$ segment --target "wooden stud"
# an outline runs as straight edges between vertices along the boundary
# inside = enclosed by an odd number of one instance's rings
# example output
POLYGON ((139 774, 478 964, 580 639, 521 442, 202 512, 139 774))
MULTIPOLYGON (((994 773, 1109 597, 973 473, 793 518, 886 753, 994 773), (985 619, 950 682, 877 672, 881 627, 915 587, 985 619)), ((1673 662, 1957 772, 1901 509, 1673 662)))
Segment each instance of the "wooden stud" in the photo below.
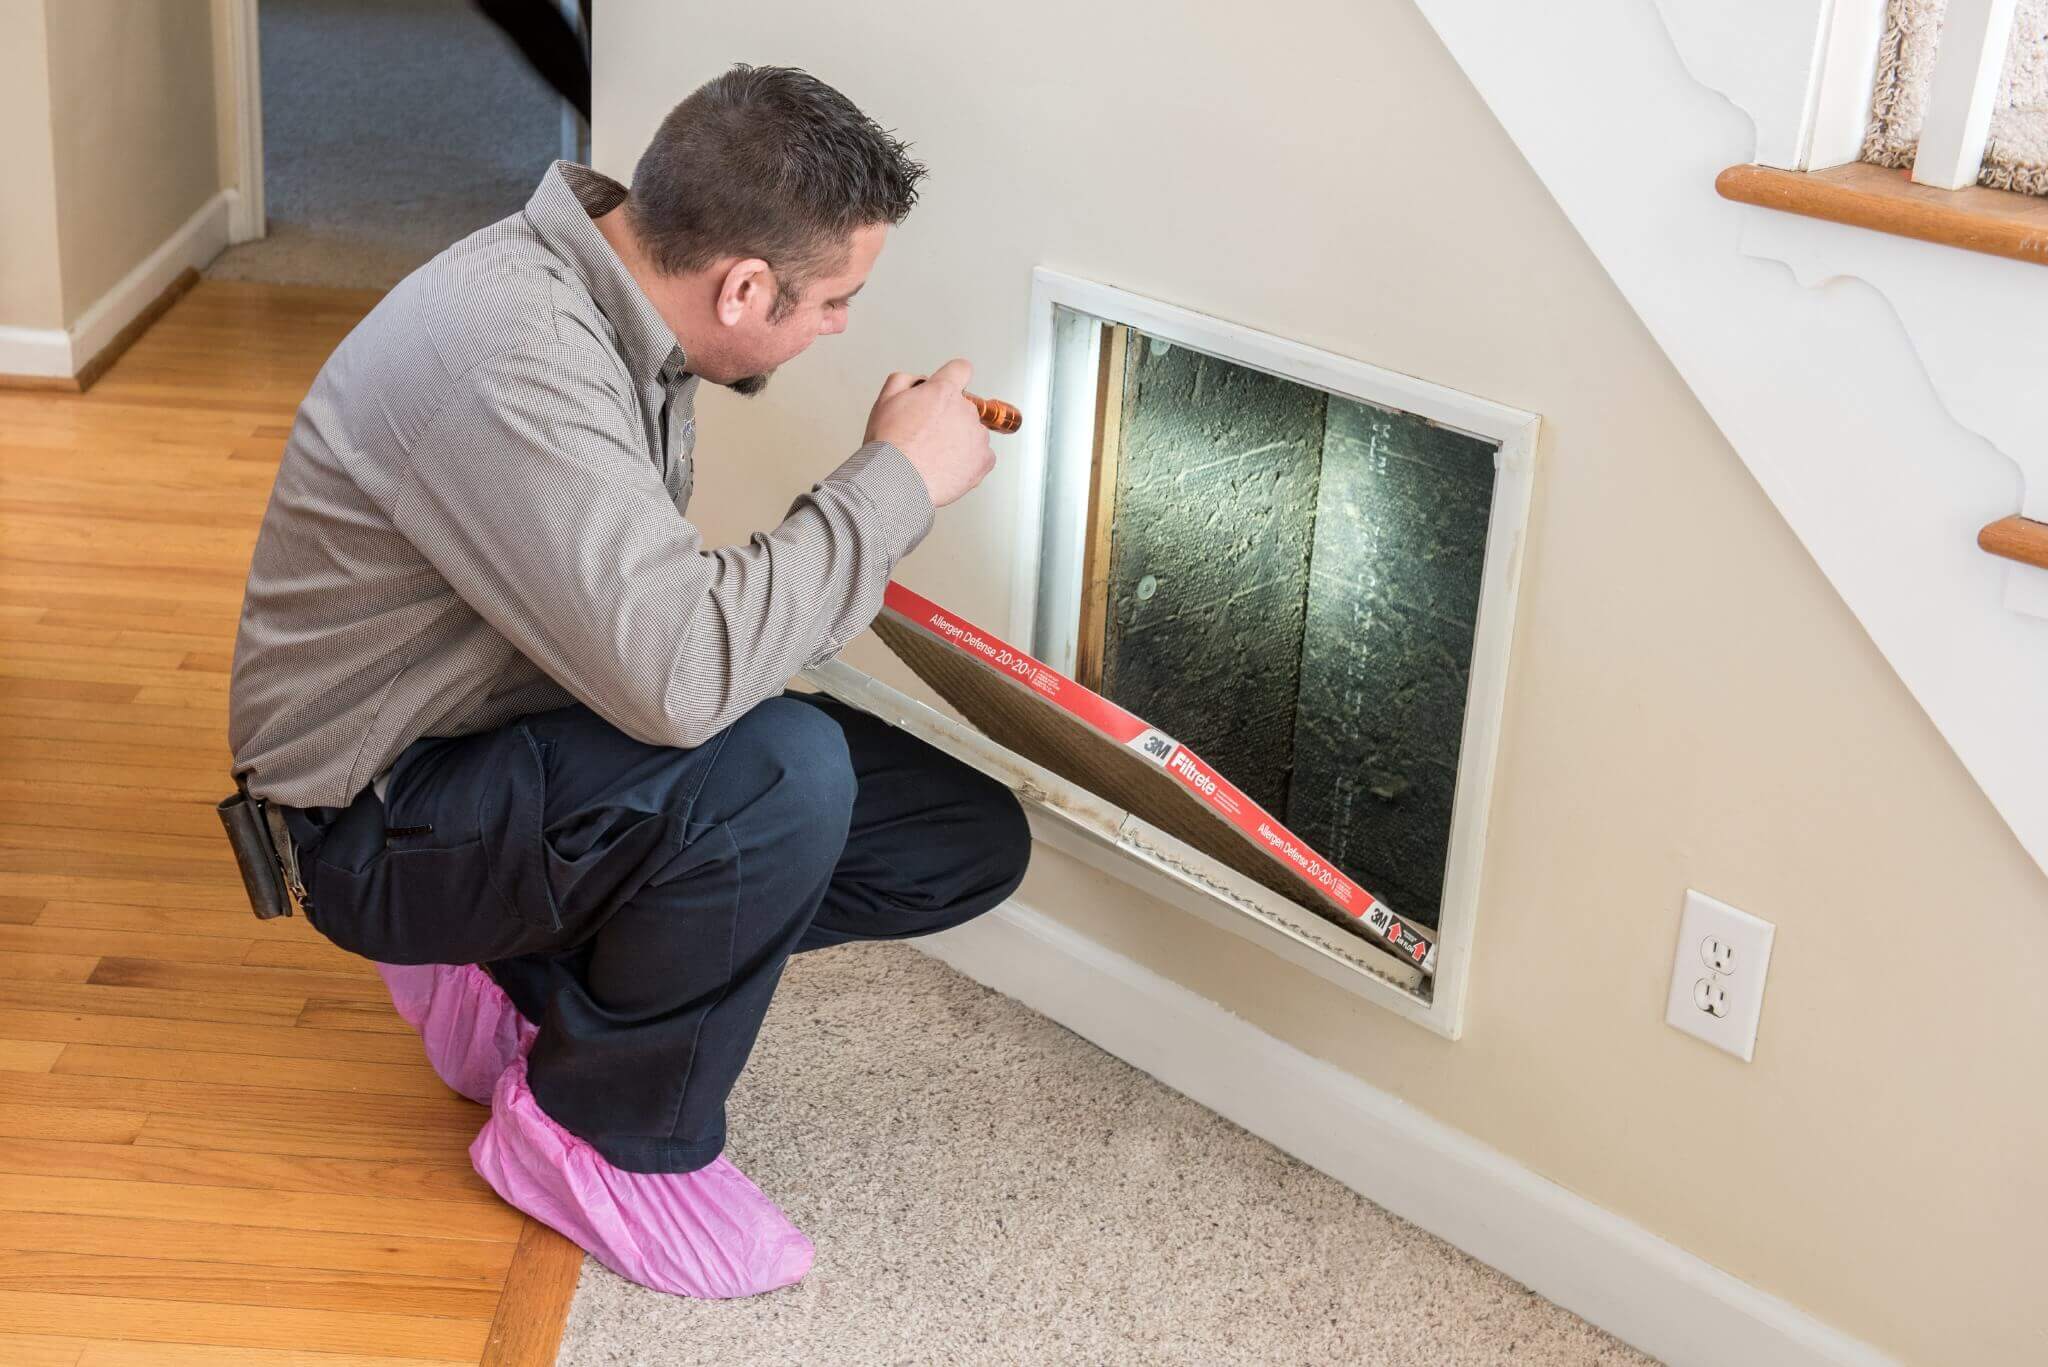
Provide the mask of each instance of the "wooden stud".
POLYGON ((1130 329, 1123 324, 1104 323, 1099 355, 1092 465, 1084 540, 1083 591, 1076 649, 1076 682, 1100 692, 1109 618, 1109 584, 1128 339, 1130 329))

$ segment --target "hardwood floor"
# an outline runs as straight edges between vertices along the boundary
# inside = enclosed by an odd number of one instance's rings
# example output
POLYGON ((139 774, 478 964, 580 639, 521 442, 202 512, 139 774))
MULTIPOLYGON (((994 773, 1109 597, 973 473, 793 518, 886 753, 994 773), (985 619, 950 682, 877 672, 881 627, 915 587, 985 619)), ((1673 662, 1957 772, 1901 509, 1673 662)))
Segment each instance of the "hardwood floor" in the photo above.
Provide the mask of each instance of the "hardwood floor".
POLYGON ((206 281, 181 300, 85 395, 0 391, 0 1363, 53 1367, 393 1367, 452 1363, 551 1364, 581 1258, 574 1246, 502 1204, 469 1167, 465 1150, 486 1114, 439 1083, 367 963, 331 947, 300 918, 263 923, 251 916, 212 804, 229 790, 225 697, 237 611, 252 544, 294 410, 322 360, 376 295, 206 281))

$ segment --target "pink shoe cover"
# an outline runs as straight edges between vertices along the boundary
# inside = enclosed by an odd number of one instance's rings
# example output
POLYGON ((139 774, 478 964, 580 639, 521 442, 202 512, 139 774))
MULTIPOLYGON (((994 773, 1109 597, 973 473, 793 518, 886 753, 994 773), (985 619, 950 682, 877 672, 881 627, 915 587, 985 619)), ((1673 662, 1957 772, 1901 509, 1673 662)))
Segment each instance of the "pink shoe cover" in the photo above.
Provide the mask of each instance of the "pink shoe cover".
POLYGON ((540 1109, 528 1086, 526 1059, 522 1053, 498 1079, 490 1119, 469 1149, 474 1167, 508 1203, 565 1235, 619 1275, 656 1290, 702 1298, 740 1298, 795 1284, 814 1261, 811 1243, 757 1187, 723 1156, 695 1172, 654 1174, 625 1171, 606 1162, 590 1144, 566 1132, 540 1109))
POLYGON ((430 1065, 448 1086, 478 1104, 490 1104, 494 1085, 507 1066, 529 1046, 537 1029, 523 1018, 501 988, 477 965, 396 965, 376 964, 400 1016, 421 1033, 430 1065))

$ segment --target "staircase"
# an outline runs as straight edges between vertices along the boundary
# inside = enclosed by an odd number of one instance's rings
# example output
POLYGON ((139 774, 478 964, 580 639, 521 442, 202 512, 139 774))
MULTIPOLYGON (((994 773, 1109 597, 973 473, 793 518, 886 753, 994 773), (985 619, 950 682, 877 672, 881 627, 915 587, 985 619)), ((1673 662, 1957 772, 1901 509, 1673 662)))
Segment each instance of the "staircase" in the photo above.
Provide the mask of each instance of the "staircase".
POLYGON ((1757 161, 1789 166, 1786 149, 1831 114, 1810 98, 1829 29, 1861 14, 1850 0, 1579 0, 1563 5, 1472 5, 1461 0, 1419 0, 1419 8, 1792 529, 2036 862, 2048 863, 2048 563, 2048 341, 2048 273, 2037 260, 1999 256, 1722 198, 1715 182, 1724 169, 1757 161))

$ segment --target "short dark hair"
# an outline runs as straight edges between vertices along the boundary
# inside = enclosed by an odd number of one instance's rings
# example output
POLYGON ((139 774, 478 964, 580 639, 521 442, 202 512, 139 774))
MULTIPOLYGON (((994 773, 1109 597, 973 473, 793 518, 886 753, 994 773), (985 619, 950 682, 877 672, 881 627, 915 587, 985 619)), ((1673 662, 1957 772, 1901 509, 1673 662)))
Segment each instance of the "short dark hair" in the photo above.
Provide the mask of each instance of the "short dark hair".
POLYGON ((908 146, 869 118, 841 93, 800 69, 739 64, 700 87, 669 112, 636 166, 626 206, 635 233, 657 269, 669 274, 698 270, 726 256, 760 257, 775 269, 779 289, 770 317, 786 315, 812 276, 839 268, 853 232, 874 223, 899 224, 914 204, 925 167, 907 156, 908 146))

